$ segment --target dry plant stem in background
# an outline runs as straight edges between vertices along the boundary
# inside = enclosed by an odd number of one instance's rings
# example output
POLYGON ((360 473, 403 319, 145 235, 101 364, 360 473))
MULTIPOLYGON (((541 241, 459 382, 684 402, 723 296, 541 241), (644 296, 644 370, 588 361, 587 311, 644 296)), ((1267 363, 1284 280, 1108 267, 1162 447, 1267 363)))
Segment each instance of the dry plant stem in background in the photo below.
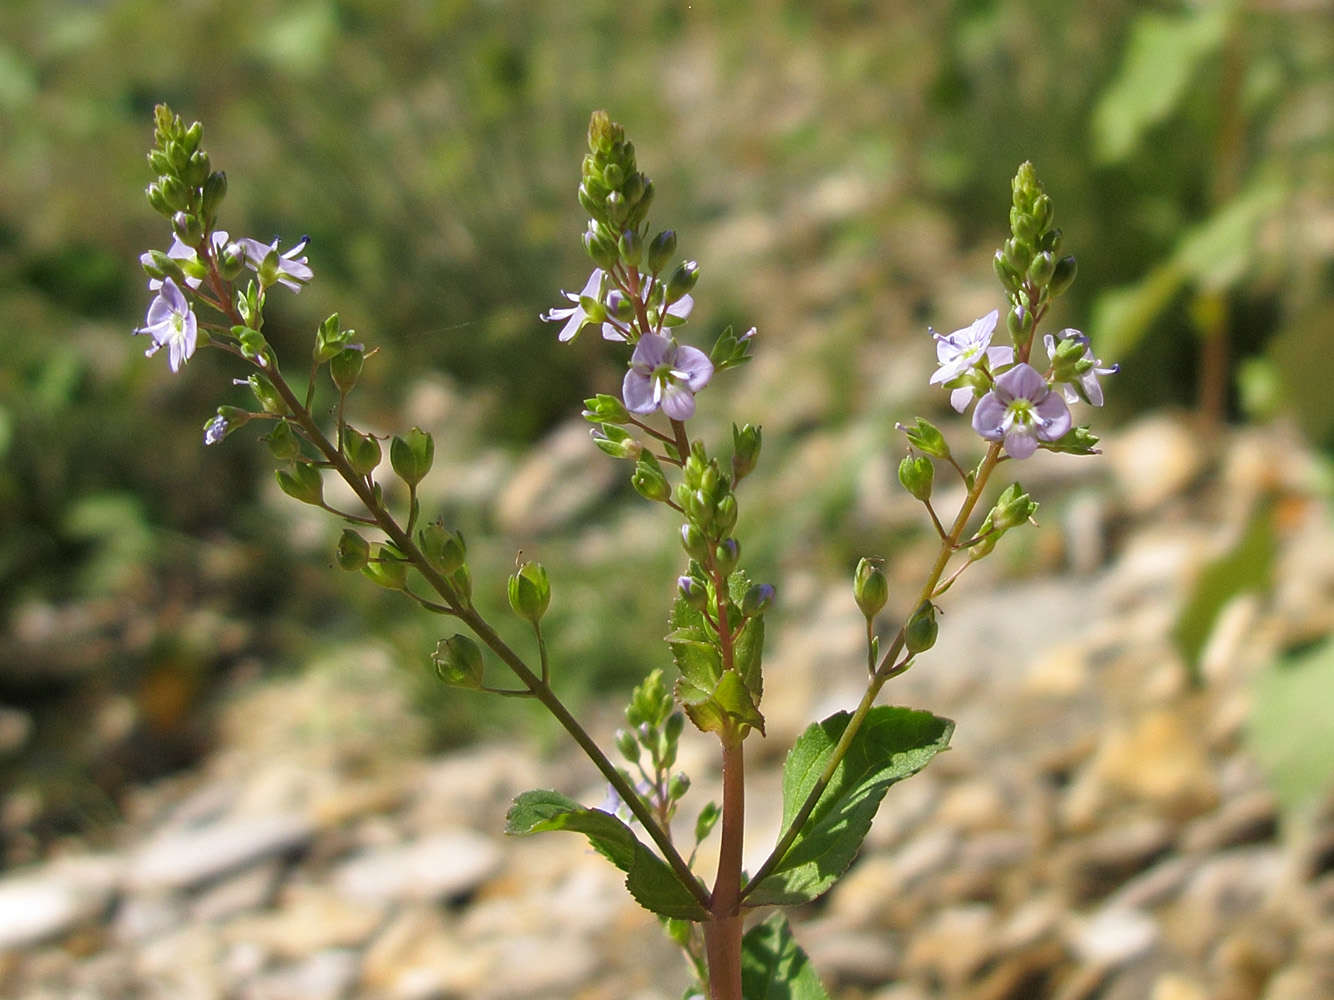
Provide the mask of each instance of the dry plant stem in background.
POLYGON ((780 914, 745 929, 747 909, 803 903, 827 892, 849 866, 889 785, 917 772, 947 746, 954 724, 926 711, 875 705, 882 688, 936 642, 936 602, 968 566, 991 553, 1003 534, 1028 522, 1037 506, 1016 482, 1002 490, 980 523, 975 516, 997 468, 1041 450, 1093 455, 1096 437, 1072 421, 1071 403, 1102 404, 1101 376, 1109 374, 1077 329, 1042 336, 1045 360, 1034 359, 1037 326, 1075 275, 1074 257, 1061 255, 1050 203, 1028 163, 1014 177, 1009 236, 995 259, 1007 300, 1003 342, 995 345, 1000 309, 936 341, 939 365, 930 382, 945 389, 985 444, 976 467, 965 469, 934 425, 920 418, 903 430, 909 448, 899 467, 899 483, 922 503, 941 546, 912 611, 882 650, 875 620, 888 599, 887 582, 878 560, 863 559, 854 572, 853 597, 866 618, 868 684, 857 708, 811 724, 789 751, 783 778, 783 833, 756 873, 744 873, 745 741, 764 730, 762 661, 765 615, 777 596, 772 584, 751 581, 742 565, 737 490, 760 459, 762 430, 748 423, 734 424, 730 454, 689 434, 699 395, 749 360, 756 332, 721 331, 708 351, 675 339, 692 314, 699 265, 677 259, 677 234, 648 228, 654 184, 638 168, 633 145, 604 111, 592 115, 578 196, 590 219, 582 241, 595 267, 579 292, 541 318, 559 324, 562 343, 592 329, 625 357, 621 391, 584 401, 596 448, 633 466, 629 478, 639 495, 671 512, 685 557, 665 639, 679 677, 670 688, 654 668, 634 690, 614 744, 620 763, 603 751, 557 695, 541 623, 553 597, 547 569, 538 562, 519 563, 507 584, 510 609, 532 627, 538 667, 521 657, 474 606, 466 544, 443 520, 425 521, 416 489, 434 463, 434 441, 418 428, 390 439, 387 471, 381 440, 349 423, 347 401, 370 354, 332 314, 316 330, 309 377, 303 391, 286 378, 264 332, 264 304, 275 285, 297 293, 313 276, 303 240, 289 248, 231 236, 217 224, 227 184, 201 147, 202 129, 158 107, 148 199, 173 228, 173 245, 141 257, 154 295, 144 327, 149 356, 165 346, 174 372, 206 345, 231 353, 246 365, 255 408, 221 406, 205 426, 205 444, 216 444, 250 421, 262 421, 283 492, 343 519, 336 561, 465 629, 441 640, 431 658, 440 681, 463 691, 536 699, 556 718, 609 784, 608 801, 593 809, 552 790, 525 792, 510 809, 506 832, 518 836, 563 829, 582 834, 626 875, 627 888, 684 951, 694 978, 684 996, 717 1000, 822 1000, 826 993, 780 914), (718 739, 722 800, 698 808, 688 855, 673 839, 673 823, 691 781, 674 766, 686 722, 718 739), (946 526, 931 503, 937 467, 962 479, 966 497, 946 526), (361 509, 337 510, 324 500, 323 476, 331 472, 348 484, 361 509), (710 888, 694 867, 699 848, 717 826, 719 859, 710 888), (314 414, 323 369, 337 394, 332 431, 314 414), (518 687, 489 684, 484 649, 508 668, 518 687))

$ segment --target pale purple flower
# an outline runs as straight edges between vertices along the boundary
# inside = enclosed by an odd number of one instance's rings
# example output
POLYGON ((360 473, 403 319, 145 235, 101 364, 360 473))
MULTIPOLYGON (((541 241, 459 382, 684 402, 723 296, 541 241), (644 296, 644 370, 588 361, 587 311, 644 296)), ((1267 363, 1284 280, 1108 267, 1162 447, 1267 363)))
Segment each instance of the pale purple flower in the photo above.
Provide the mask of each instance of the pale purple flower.
POLYGON ((669 337, 656 334, 646 334, 638 341, 623 383, 623 398, 627 408, 633 413, 648 414, 661 407, 664 413, 673 420, 687 420, 693 415, 695 408, 694 395, 708 383, 715 368, 704 352, 692 347, 679 345, 669 337))
POLYGON ((228 432, 229 426, 225 417, 220 412, 207 422, 204 429, 204 445, 213 445, 223 440, 228 432))
POLYGON ((973 427, 984 439, 992 441, 1004 440, 1005 449, 1011 457, 1021 460, 1030 457, 1037 448, 1039 441, 1050 442, 1059 439, 1071 428, 1072 421, 1068 406, 1060 395, 1052 392, 1045 378, 1028 364, 1021 363, 997 377, 994 388, 979 401, 972 418, 973 427))
POLYGON ((543 321, 550 322, 565 321, 558 337, 559 342, 568 342, 574 339, 588 321, 588 317, 581 304, 581 298, 599 298, 604 271, 599 268, 593 271, 581 292, 576 295, 562 290, 562 295, 574 304, 570 307, 552 309, 540 316, 543 321))
MULTIPOLYGON (((940 366, 930 379, 932 385, 949 383, 968 373, 985 358, 993 368, 1011 364, 1014 359, 1013 348, 1008 346, 990 346, 998 318, 998 311, 994 310, 970 325, 945 336, 930 331, 937 342, 937 353, 940 366)), ((964 412, 974 395, 973 387, 969 385, 956 386, 951 393, 951 404, 957 412, 964 412)))
MULTIPOLYGON (((192 289, 199 289, 203 278, 189 274, 189 265, 202 266, 196 250, 180 240, 179 236, 173 235, 173 243, 166 255, 181 262, 186 269, 184 277, 185 284, 192 289)), ((211 235, 210 240, 215 254, 220 251, 227 245, 229 238, 227 231, 215 230, 211 235)), ((163 279, 155 279, 149 281, 149 290, 156 291, 162 287, 163 279)), ((141 256, 142 263, 151 264, 151 259, 147 253, 141 256)))
POLYGON ((1098 376, 1113 374, 1119 371, 1119 363, 1106 367, 1093 354, 1089 338, 1076 329, 1067 328, 1054 335, 1048 334, 1043 338, 1049 361, 1055 362, 1058 346, 1063 341, 1072 340, 1082 343, 1085 349, 1078 363, 1088 363, 1086 370, 1081 373, 1072 375, 1069 381, 1063 379, 1060 384, 1062 393, 1067 402, 1073 404, 1081 399, 1095 406, 1103 406, 1104 399, 1098 376))
POLYGON ((151 336, 154 342, 145 353, 149 358, 164 346, 168 346, 171 371, 176 372, 194 354, 197 342, 197 320, 187 299, 171 278, 165 278, 158 291, 158 295, 151 304, 147 313, 146 324, 134 332, 151 336))
MULTIPOLYGON (((666 314, 683 322, 686 320, 693 308, 694 300, 690 295, 686 295, 666 308, 666 314)), ((618 324, 611 322, 604 322, 602 326, 602 334, 604 339, 615 342, 624 342, 628 339, 625 332, 618 324)), ((626 298, 619 289, 615 289, 608 293, 606 304, 609 315, 615 316, 620 302, 626 298)))
POLYGON ((297 293, 313 276, 313 270, 309 267, 305 253, 309 240, 309 236, 305 236, 285 253, 278 253, 279 239, 275 237, 269 245, 246 237, 237 241, 245 256, 246 265, 262 276, 261 280, 266 284, 278 283, 297 293), (270 271, 266 275, 266 266, 270 271))

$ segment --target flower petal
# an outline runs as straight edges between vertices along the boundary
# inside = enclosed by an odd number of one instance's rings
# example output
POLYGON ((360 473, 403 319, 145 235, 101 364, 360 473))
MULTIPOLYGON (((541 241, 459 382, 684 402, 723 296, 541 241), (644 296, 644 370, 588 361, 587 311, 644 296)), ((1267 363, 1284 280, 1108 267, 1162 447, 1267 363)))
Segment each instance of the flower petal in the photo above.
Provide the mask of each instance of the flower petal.
POLYGON ((652 413, 657 407, 658 403, 654 390, 654 379, 648 374, 632 368, 626 375, 623 381, 622 397, 628 410, 640 414, 652 413))

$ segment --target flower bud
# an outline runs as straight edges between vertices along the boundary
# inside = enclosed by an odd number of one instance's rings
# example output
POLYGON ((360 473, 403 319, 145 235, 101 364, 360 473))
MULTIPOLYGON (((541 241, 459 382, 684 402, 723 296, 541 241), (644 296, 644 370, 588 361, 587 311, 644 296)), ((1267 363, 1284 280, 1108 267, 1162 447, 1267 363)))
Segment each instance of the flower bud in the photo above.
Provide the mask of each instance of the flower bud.
MULTIPOLYGON (((242 355, 267 367, 266 355, 268 354, 269 346, 265 337, 259 331, 249 327, 233 327, 233 332, 237 337, 242 355)), ((286 412, 286 403, 279 398, 274 390, 274 394, 278 401, 278 405, 281 409, 269 412, 286 412)))
POLYGON ((934 467, 930 458, 925 455, 914 456, 910 455, 901 460, 898 470, 899 481, 910 494, 920 501, 924 502, 928 501, 932 493, 934 473, 934 467))
POLYGON ((547 611, 551 596, 548 574, 542 564, 535 562, 524 562, 508 580, 508 593, 510 605, 516 614, 534 624, 538 623, 547 611))
POLYGON ((703 581, 688 575, 683 575, 677 579, 678 595, 688 606, 701 612, 707 607, 708 597, 707 585, 703 581))
POLYGON ((863 614, 869 621, 884 607, 888 599, 888 584, 883 570, 868 558, 862 558, 857 565, 854 575, 854 597, 863 614))
POLYGON ((360 571, 369 564, 369 545, 359 533, 349 527, 342 530, 336 551, 336 559, 338 564, 343 570, 351 572, 360 571))
POLYGON ((1050 252, 1044 251, 1034 256, 1028 270, 1028 280, 1034 285, 1040 288, 1048 285, 1054 273, 1055 259, 1050 252))
POLYGON ((472 639, 461 634, 439 642, 432 658, 435 664, 437 675, 447 685, 474 690, 481 690, 484 667, 482 651, 472 639))
POLYGON ((204 215, 210 220, 215 219, 220 205, 227 192, 227 180, 225 172, 217 171, 209 174, 203 184, 202 206, 204 215))
POLYGON ((652 453, 645 451, 640 456, 631 479, 632 484, 638 493, 650 501, 665 502, 671 497, 671 488, 659 463, 652 453))
POLYGON ((669 800, 674 801, 678 800, 684 796, 689 789, 691 783, 688 775, 682 772, 677 772, 669 779, 668 786, 668 796, 669 800))
POLYGON ((635 230, 629 229, 622 233, 618 243, 618 252, 620 260, 627 267, 638 267, 643 257, 643 248, 641 236, 635 230))
POLYGON ((640 746, 635 732, 630 729, 621 728, 616 730, 614 737, 615 744, 618 750, 625 759, 631 762, 637 762, 640 754, 640 746))
POLYGON ((418 544, 429 563, 446 577, 452 576, 466 562, 466 545, 461 534, 447 530, 440 521, 429 523, 418 532, 418 544))
POLYGON ((204 429, 204 441, 206 445, 216 444, 233 431, 248 422, 254 416, 250 411, 232 406, 222 406, 217 409, 216 415, 207 422, 204 429))
POLYGON ((1007 330, 1013 343, 1018 344, 1025 344, 1031 339, 1034 327, 1032 313, 1022 305, 1015 305, 1007 315, 1007 330))
POLYGON ((935 606, 928 601, 923 603, 914 613, 905 629, 905 647, 910 655, 916 655, 930 649, 935 644, 938 634, 938 624, 935 617, 936 611, 935 606))
POLYGON ((699 274, 698 264, 694 261, 685 261, 680 264, 669 277, 666 285, 665 294, 666 305, 670 305, 676 302, 691 291, 697 282, 699 274))
POLYGON ((1009 292, 1014 293, 1018 291, 1022 285, 1022 279, 1020 275, 1006 259, 1003 251, 998 250, 993 259, 993 263, 996 273, 1005 289, 1009 292))
POLYGON ((739 481, 752 472, 757 464, 762 442, 761 428, 747 423, 740 427, 734 424, 733 429, 734 450, 731 463, 734 480, 739 481))
POLYGON ((322 478, 318 469, 307 463, 297 463, 290 470, 284 469, 277 470, 277 480, 284 493, 302 502, 318 506, 322 504, 322 478))
POLYGON ((721 816, 721 810, 715 802, 709 802, 701 810, 696 822, 694 834, 696 842, 701 842, 708 836, 721 816))
POLYGON ((415 487, 428 473, 433 462, 434 446, 431 435, 415 427, 404 437, 395 436, 391 441, 390 454, 391 464, 396 474, 411 487, 415 487))
POLYGON ((664 737, 669 744, 675 744, 683 733, 686 719, 684 713, 679 711, 673 711, 668 714, 664 724, 664 737))
POLYGON ((373 436, 361 433, 350 427, 346 427, 343 436, 343 452, 354 472, 361 477, 369 476, 379 465, 382 457, 381 445, 373 436))
POLYGON ((584 401, 586 408, 582 414, 585 418, 595 423, 626 424, 630 422, 630 416, 622 401, 617 397, 606 394, 600 394, 584 401))
POLYGON ((628 432, 622 428, 605 422, 592 430, 594 442, 598 449, 611 457, 621 459, 637 459, 643 451, 643 445, 628 432))
POLYGON ((246 266, 246 256, 243 247, 233 241, 225 245, 217 255, 217 264, 219 273, 224 280, 233 281, 240 276, 246 266))
POLYGON ((277 459, 286 461, 294 459, 301 453, 301 442, 287 420, 279 420, 266 438, 267 445, 272 455, 277 459))
POLYGON ((650 245, 648 255, 648 263, 650 272, 655 275, 659 274, 676 254, 677 238, 674 230, 666 230, 656 235, 650 245))
POLYGON ((345 347, 329 360, 329 376, 337 387, 339 392, 346 396, 352 389, 361 375, 361 366, 366 362, 366 355, 358 347, 345 347))
POLYGON ((917 417, 915 426, 910 428, 898 423, 897 428, 905 433, 911 446, 924 454, 938 458, 948 460, 951 454, 949 447, 939 429, 925 419, 917 417))
POLYGON ((140 256, 140 262, 146 274, 152 279, 161 280, 168 278, 172 279, 179 287, 185 283, 183 271, 178 260, 159 250, 151 250, 140 256))
POLYGON ((739 541, 733 537, 728 537, 716 546, 714 552, 715 565, 720 573, 724 576, 729 576, 736 568, 739 561, 740 553, 739 541))
POLYGON ((459 595, 465 604, 470 603, 472 595, 472 580, 469 568, 465 562, 450 576, 450 582, 456 589, 459 595))
POLYGON ((173 230, 182 242, 190 246, 196 246, 202 241, 204 233, 204 227, 197 215, 183 211, 178 211, 172 216, 173 230))
POLYGON ((1048 287, 1049 294, 1053 297, 1063 294, 1070 286, 1076 277, 1077 267, 1076 258, 1072 255, 1067 255, 1056 262, 1048 287))
POLYGON ((1022 491, 1022 487, 1018 483, 1014 483, 1002 492, 988 519, 994 529, 1000 532, 1007 531, 1028 521, 1038 508, 1038 504, 1031 500, 1030 496, 1022 491))
POLYGON ((758 584, 750 587, 746 592, 743 598, 741 610, 744 617, 751 618, 762 616, 772 605, 776 595, 775 588, 769 584, 758 584))
POLYGON ((720 535, 729 532, 735 527, 738 517, 738 508, 735 496, 730 492, 717 502, 713 520, 713 526, 720 535))

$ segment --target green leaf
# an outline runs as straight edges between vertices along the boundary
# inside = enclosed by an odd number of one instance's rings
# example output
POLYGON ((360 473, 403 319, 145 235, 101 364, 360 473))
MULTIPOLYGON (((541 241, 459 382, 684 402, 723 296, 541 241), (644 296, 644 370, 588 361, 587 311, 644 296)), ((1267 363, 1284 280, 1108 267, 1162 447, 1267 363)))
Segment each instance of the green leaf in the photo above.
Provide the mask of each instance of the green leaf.
POLYGON ((1167 308, 1189 278, 1181 264, 1174 259, 1157 266, 1136 283, 1107 290, 1099 295, 1092 308, 1090 327, 1096 355, 1103 358, 1124 358, 1138 345, 1155 321, 1167 308))
POLYGON ((1275 549, 1272 503, 1265 502, 1258 505, 1242 537, 1231 550, 1203 568, 1182 609, 1173 631, 1172 638, 1194 681, 1200 681, 1200 657, 1222 610, 1233 598, 1247 591, 1266 591, 1270 587, 1275 549))
POLYGON ((782 913, 776 913, 746 933, 742 941, 742 992, 746 1000, 830 1000, 807 956, 797 943, 782 913))
POLYGON ((730 719, 759 730, 763 735, 764 731, 764 720, 754 702, 751 694, 741 676, 735 671, 726 671, 720 679, 713 694, 713 699, 730 719))
MULTIPOLYGON (((796 840, 772 872, 745 897, 747 906, 794 904, 815 899, 833 885, 851 863, 889 786, 921 770, 936 754, 946 749, 955 724, 925 711, 885 706, 872 708, 796 840)), ((831 758, 852 714, 842 711, 807 728, 788 755, 783 774, 784 829, 788 828, 831 758)))
POLYGON ((1165 14, 1152 11, 1139 14, 1133 23, 1122 67, 1092 111, 1092 126, 1097 158, 1105 163, 1119 161, 1133 153, 1151 128, 1165 121, 1180 107, 1191 81, 1205 58, 1221 48, 1228 28, 1232 4, 1221 2, 1201 5, 1181 14, 1165 14))
POLYGON ((705 920, 707 915, 690 890, 678 878, 673 870, 638 839, 628 825, 609 813, 584 807, 558 792, 547 790, 527 791, 516 798, 507 815, 506 834, 522 836, 550 830, 567 830, 584 834, 597 851, 627 874, 626 886, 641 906, 661 916, 694 921, 705 920))
POLYGON ((1247 729, 1247 741, 1268 774, 1285 816, 1299 815, 1329 789, 1334 781, 1334 726, 1328 708, 1334 701, 1334 639, 1327 639, 1313 649, 1277 662, 1256 677, 1253 688, 1253 705, 1247 729))
POLYGON ((1288 196, 1282 183, 1266 178, 1252 184, 1217 210, 1213 215, 1183 233, 1174 250, 1174 258, 1199 286, 1208 291, 1225 290, 1252 272, 1257 256, 1255 235, 1261 224, 1287 201, 1288 196))

